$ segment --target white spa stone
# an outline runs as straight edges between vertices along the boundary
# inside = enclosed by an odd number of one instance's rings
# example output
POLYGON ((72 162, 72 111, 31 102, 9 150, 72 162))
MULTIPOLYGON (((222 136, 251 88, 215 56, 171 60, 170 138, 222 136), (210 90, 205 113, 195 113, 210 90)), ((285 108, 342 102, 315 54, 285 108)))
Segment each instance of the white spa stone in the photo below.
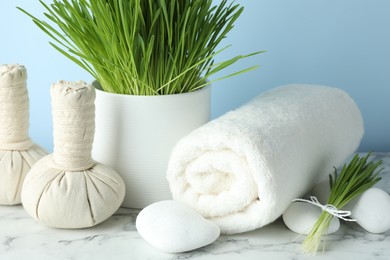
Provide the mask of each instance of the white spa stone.
POLYGON ((378 188, 370 188, 364 192, 361 196, 349 203, 346 208, 351 211, 352 215, 350 216, 356 219, 358 224, 367 231, 373 233, 381 233, 385 232, 390 229, 390 197, 388 193, 378 188))
MULTIPOLYGON (((294 202, 290 204, 290 205, 284 213, 283 216, 283 220, 287 227, 294 232, 301 234, 307 234, 311 231, 311 227, 313 226, 320 216, 322 212, 321 208, 305 202, 294 202)), ((340 227, 340 223, 338 218, 334 217, 331 222, 327 234, 335 233, 340 227)))
POLYGON ((214 242, 220 236, 220 229, 216 224, 206 219, 191 208, 179 202, 171 200, 167 200, 152 204, 142 210, 139 214, 136 220, 136 228, 139 233, 149 244, 162 251, 169 253, 176 253, 190 251, 205 246, 214 242))

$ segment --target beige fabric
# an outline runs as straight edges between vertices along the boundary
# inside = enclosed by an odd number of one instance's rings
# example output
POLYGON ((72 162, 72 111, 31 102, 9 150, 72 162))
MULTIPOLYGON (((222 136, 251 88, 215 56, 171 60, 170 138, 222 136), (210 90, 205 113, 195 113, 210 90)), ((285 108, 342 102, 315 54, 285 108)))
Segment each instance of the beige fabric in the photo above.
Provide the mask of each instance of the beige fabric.
POLYGON ((26 150, 31 147, 32 143, 28 135, 29 121, 29 100, 26 86, 27 74, 25 67, 21 65, 13 64, 11 65, 1 65, 0 68, 0 149, 5 150, 26 150))
POLYGON ((0 205, 13 205, 21 203, 21 191, 24 179, 26 175, 29 171, 32 166, 40 159, 47 154, 42 148, 35 144, 29 149, 24 151, 0 150, 0 205))
POLYGON ((29 102, 26 84, 27 74, 25 67, 21 65, 13 64, 0 66, 0 205, 12 205, 21 203, 20 192, 25 176, 35 162, 47 154, 42 148, 34 144, 28 135, 29 121, 29 102))
POLYGON ((71 82, 61 81, 51 86, 54 136, 54 153, 45 157, 32 167, 24 182, 22 193, 22 199, 23 205, 28 213, 43 224, 58 228, 81 228, 93 226, 103 221, 109 217, 120 207, 125 195, 125 186, 121 178, 115 171, 108 167, 93 161, 91 155, 95 124, 94 119, 94 108, 95 91, 93 87, 82 82, 71 82))
POLYGON ((67 171, 50 167, 52 159, 52 155, 48 155, 34 165, 25 180, 22 192, 22 199, 23 205, 27 212, 35 219, 47 226, 59 228, 81 228, 93 226, 102 222, 111 216, 120 206, 123 200, 125 192, 123 181, 114 170, 101 164, 97 163, 90 169, 82 171, 67 171))
POLYGON ((54 147, 53 160, 57 168, 70 171, 77 171, 90 168, 94 163, 91 157, 91 153, 95 127, 95 108, 94 104, 95 96, 95 91, 93 87, 82 82, 69 82, 61 81, 51 86, 52 105, 53 125, 54 147))

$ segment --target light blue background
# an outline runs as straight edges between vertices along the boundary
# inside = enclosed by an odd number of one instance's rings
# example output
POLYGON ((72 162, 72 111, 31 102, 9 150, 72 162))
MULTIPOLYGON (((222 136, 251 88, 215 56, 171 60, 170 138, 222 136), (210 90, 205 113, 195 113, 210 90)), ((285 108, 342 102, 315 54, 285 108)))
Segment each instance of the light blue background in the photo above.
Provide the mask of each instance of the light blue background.
MULTIPOLYGON (((326 0, 248 0, 236 2, 245 6, 245 10, 225 43, 234 45, 219 57, 222 58, 264 49, 267 53, 243 61, 225 73, 256 64, 261 65, 261 69, 213 84, 212 107, 212 116, 216 117, 239 106, 264 91, 282 84, 293 83, 308 83, 328 85, 344 89, 355 99, 364 116, 366 132, 360 148, 361 151, 390 151, 390 27, 390 1, 386 0, 326 0)), ((14 6, 20 6, 40 17, 43 10, 38 1, 4 0, 0 2, 0 63, 18 63, 26 65, 29 75, 28 84, 30 96, 30 134, 33 139, 50 151, 52 150, 52 136, 51 109, 49 91, 50 84, 62 79, 92 81, 91 76, 59 54, 48 43, 48 37, 35 26, 28 17, 18 11, 14 6)))

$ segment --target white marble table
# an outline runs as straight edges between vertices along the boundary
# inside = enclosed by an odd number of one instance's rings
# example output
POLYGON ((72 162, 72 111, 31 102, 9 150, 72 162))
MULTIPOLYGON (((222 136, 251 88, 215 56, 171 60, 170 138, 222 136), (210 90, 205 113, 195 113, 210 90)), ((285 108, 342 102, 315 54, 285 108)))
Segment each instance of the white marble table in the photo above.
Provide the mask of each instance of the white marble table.
MULTIPOLYGON (((364 231, 354 223, 342 224, 341 229, 334 234, 328 236, 327 241, 326 251, 313 256, 300 253, 300 244, 303 239, 287 229, 281 220, 263 228, 255 231, 237 235, 227 236, 222 236, 213 244, 191 252, 179 254, 168 254, 160 252, 147 244, 138 234, 134 226, 137 211, 128 209, 120 209, 115 215, 105 222, 93 228, 78 230, 64 230, 48 228, 37 223, 27 215, 22 206, 0 206, 0 259, 37 259, 41 260, 50 259, 95 259, 128 259, 132 260, 141 259, 214 259, 228 260, 233 259, 265 259, 269 260, 276 259, 365 259, 386 260, 390 259, 390 231, 382 234, 371 234, 364 231)), ((383 158, 385 170, 382 173, 383 180, 377 185, 390 193, 390 153, 376 154, 376 159, 383 158)))

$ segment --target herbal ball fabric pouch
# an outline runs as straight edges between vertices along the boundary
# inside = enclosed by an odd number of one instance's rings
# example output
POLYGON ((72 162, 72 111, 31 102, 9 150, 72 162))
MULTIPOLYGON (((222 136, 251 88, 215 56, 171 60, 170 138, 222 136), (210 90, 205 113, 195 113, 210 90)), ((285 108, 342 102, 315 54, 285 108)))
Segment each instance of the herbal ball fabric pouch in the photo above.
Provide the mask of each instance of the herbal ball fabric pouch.
POLYGON ((341 165, 358 147, 364 132, 362 116, 357 106, 350 96, 340 89, 322 86, 293 84, 279 87, 263 94, 236 110, 228 113, 195 130, 178 142, 171 155, 168 167, 167 176, 173 198, 186 204, 193 208, 205 217, 217 223, 220 227, 222 233, 231 234, 253 230, 273 222, 285 211, 293 199, 303 196, 319 180, 327 177, 334 167, 341 165))
POLYGON ((0 205, 16 205, 21 203, 21 191, 24 180, 30 169, 37 161, 47 154, 45 150, 33 142, 29 135, 29 99, 27 85, 27 70, 23 65, 15 64, 2 64, 0 67, 0 205))
POLYGON ((122 178, 111 168, 100 163, 94 161, 91 155, 95 129, 95 90, 92 85, 82 82, 60 81, 51 85, 50 91, 52 99, 53 132, 54 142, 53 153, 44 157, 35 164, 30 170, 24 181, 21 196, 23 207, 34 219, 47 226, 57 228, 85 228, 97 225, 112 216, 118 209, 124 200, 125 188, 122 178))

